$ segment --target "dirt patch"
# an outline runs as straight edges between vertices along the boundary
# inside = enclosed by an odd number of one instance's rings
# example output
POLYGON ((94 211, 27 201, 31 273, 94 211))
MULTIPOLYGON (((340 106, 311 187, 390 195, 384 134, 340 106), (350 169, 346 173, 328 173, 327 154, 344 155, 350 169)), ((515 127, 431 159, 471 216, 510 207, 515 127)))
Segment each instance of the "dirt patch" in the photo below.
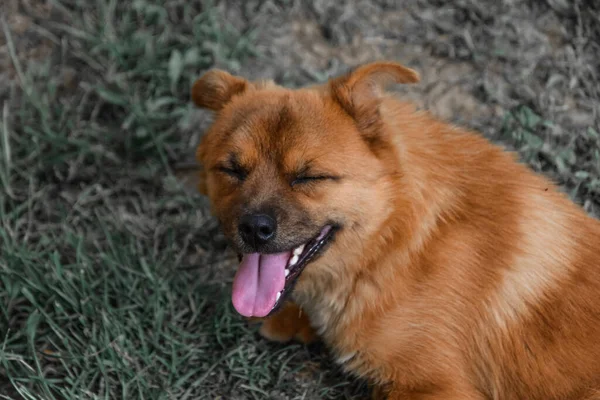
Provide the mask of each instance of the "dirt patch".
POLYGON ((527 2, 487 2, 461 1, 450 4, 416 1, 402 2, 401 6, 363 1, 336 4, 314 1, 309 7, 299 1, 288 7, 264 6, 255 18, 241 25, 261 27, 257 46, 266 59, 246 64, 241 72, 257 77, 274 78, 284 83, 301 84, 330 77, 358 64, 379 59, 398 60, 418 70, 424 78, 417 89, 406 90, 415 100, 443 118, 459 120, 476 127, 488 126, 486 132, 491 133, 490 125, 498 125, 497 120, 505 111, 522 103, 532 104, 542 115, 559 124, 561 131, 584 128, 598 123, 597 90, 593 90, 592 82, 583 81, 587 75, 593 74, 595 62, 591 52, 597 44, 591 44, 587 50, 571 40, 568 24, 548 5, 534 6, 527 2))
MULTIPOLYGON (((23 1, 11 0, 6 0, 0 7, 0 13, 6 23, 6 27, 10 30, 14 48, 18 60, 25 65, 31 62, 42 61, 52 54, 55 44, 49 39, 40 34, 39 27, 34 24, 34 18, 49 18, 51 14, 51 8, 50 4, 44 1, 28 0, 23 1)), ((0 79, 15 79, 16 73, 8 44, 4 34, 0 35, 0 79)))

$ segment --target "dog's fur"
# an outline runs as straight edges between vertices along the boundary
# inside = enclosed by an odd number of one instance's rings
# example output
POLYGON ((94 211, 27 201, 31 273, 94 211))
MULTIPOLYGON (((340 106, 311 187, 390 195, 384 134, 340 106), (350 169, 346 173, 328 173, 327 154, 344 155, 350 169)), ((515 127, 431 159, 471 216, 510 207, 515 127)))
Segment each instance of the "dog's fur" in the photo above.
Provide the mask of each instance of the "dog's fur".
POLYGON ((242 210, 268 203, 281 211, 279 222, 291 241, 311 235, 316 227, 333 220, 341 226, 329 248, 304 270, 292 295, 294 302, 265 320, 260 333, 273 340, 313 340, 312 327, 347 371, 371 380, 377 387, 375 396, 391 399, 512 399, 549 400, 600 399, 600 222, 590 217, 547 180, 516 161, 515 157, 476 134, 443 122, 382 92, 387 83, 410 83, 419 81, 417 72, 390 61, 364 65, 323 85, 291 90, 266 82, 251 82, 218 70, 209 71, 195 83, 191 95, 196 105, 216 111, 216 120, 204 137, 196 154, 203 168, 200 191, 208 195, 227 236, 237 245, 236 221, 242 210), (233 150, 250 173, 245 181, 239 183, 219 172, 217 167, 233 150), (316 172, 336 175, 339 179, 318 181, 302 187, 291 187, 288 180, 309 161, 316 172))

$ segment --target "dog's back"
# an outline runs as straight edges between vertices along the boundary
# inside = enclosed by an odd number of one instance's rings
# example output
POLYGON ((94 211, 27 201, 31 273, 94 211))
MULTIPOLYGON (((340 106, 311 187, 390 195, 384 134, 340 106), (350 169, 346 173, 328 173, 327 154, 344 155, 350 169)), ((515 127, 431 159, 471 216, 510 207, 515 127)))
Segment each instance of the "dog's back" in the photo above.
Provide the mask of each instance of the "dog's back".
POLYGON ((410 385, 415 382, 445 382, 466 398, 478 398, 466 388, 473 383, 478 391, 493 399, 597 399, 600 383, 600 222, 588 216, 547 180, 514 161, 513 157, 477 135, 437 122, 426 114, 412 114, 409 106, 390 99, 381 107, 388 110, 403 173, 401 190, 413 197, 415 222, 413 231, 399 233, 410 239, 396 241, 395 249, 379 260, 378 274, 385 270, 385 263, 397 271, 395 279, 388 280, 383 298, 393 298, 365 325, 371 346, 392 376, 384 378, 410 385), (398 254, 409 252, 407 266, 398 261, 398 254))

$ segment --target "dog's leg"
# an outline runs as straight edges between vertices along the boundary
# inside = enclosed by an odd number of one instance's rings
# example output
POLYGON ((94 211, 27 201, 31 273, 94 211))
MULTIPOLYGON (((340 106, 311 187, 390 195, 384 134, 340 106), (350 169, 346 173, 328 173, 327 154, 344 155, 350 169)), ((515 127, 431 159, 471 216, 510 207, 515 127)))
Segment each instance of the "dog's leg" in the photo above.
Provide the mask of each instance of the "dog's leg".
POLYGON ((314 330, 311 326, 307 315, 303 312, 299 306, 291 302, 286 302, 279 311, 272 316, 262 320, 262 325, 259 332, 264 337, 272 341, 285 342, 294 339, 306 344, 310 343, 316 340, 317 336, 314 330))

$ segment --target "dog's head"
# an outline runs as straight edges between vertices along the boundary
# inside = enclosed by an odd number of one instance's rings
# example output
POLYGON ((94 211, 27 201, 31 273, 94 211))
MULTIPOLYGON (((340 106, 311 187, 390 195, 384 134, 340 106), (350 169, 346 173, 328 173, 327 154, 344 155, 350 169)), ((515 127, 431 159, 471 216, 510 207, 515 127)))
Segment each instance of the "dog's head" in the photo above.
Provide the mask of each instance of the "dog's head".
POLYGON ((204 136, 197 151, 197 159, 203 167, 200 191, 209 196, 213 211, 221 222, 224 232, 242 258, 234 283, 233 304, 242 315, 262 317, 269 314, 279 305, 301 275, 303 280, 318 277, 318 268, 334 268, 333 258, 352 251, 358 241, 375 232, 387 214, 393 175, 397 173, 393 146, 388 144, 391 140, 381 123, 379 108, 384 84, 418 82, 418 75, 414 71, 396 63, 373 63, 361 67, 322 86, 293 90, 278 86, 271 82, 251 82, 219 70, 209 71, 193 84, 192 99, 197 106, 215 111, 215 121, 204 136), (318 258, 324 262, 313 263, 318 258))

